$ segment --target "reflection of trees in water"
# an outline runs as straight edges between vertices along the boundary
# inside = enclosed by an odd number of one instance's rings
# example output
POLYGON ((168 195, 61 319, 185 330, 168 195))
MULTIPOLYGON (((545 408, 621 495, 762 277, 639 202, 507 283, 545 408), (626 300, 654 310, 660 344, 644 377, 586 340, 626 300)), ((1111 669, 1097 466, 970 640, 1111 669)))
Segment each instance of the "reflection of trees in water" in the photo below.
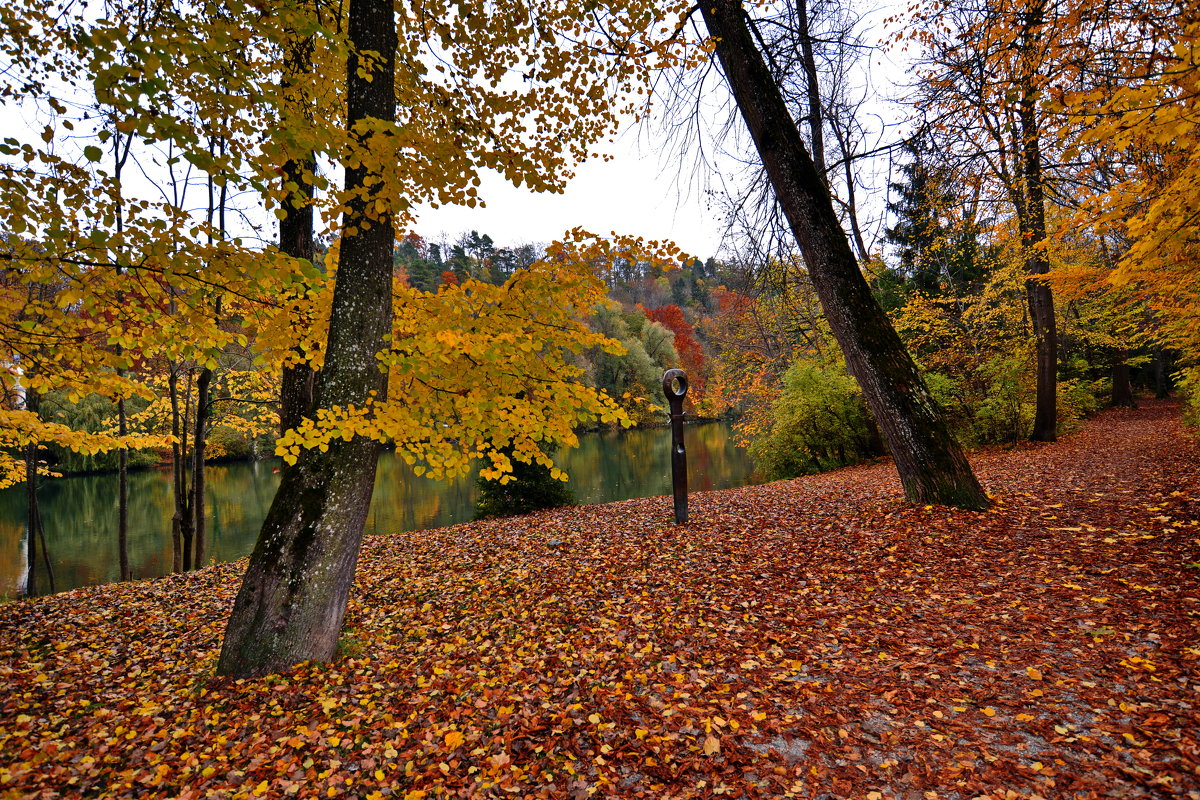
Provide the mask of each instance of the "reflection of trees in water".
POLYGON ((474 496, 474 474, 449 481, 436 482, 414 474, 411 467, 400 458, 388 452, 379 461, 372 504, 367 521, 367 532, 380 534, 404 530, 416 530, 444 526, 470 520, 473 512, 474 496))
MULTIPOLYGON (((117 541, 117 475, 97 475, 48 480, 40 492, 47 539, 59 590, 118 580, 120 575, 117 541)), ((671 493, 669 429, 652 429, 594 434, 581 437, 580 448, 561 453, 561 464, 570 474, 577 501, 586 504, 671 493)), ((368 517, 368 532, 381 533, 438 527, 471 520, 476 495, 473 474, 446 483, 415 476, 409 466, 389 452, 380 459, 372 507, 368 517)), ((217 561, 230 561, 250 553, 279 481, 275 461, 211 465, 207 472, 209 555, 217 561)), ((172 561, 170 531, 172 500, 169 471, 151 470, 130 473, 129 542, 130 563, 135 578, 155 577, 169 572, 172 561)), ((741 485, 747 482, 752 468, 746 452, 733 446, 727 427, 718 423, 685 427, 690 487, 696 491, 741 485)), ((0 491, 0 597, 15 596, 24 571, 25 499, 23 486, 0 491)))
MULTIPOLYGON (((602 433, 582 438, 578 449, 563 454, 563 466, 570 473, 577 500, 581 503, 601 503, 636 497, 671 494, 670 435, 669 429, 645 429, 602 433)), ((688 459, 689 488, 696 491, 726 488, 747 484, 753 466, 744 450, 734 446, 727 427, 722 424, 685 425, 684 433, 688 459)))
POLYGON ((25 545, 25 526, 22 520, 9 516, 8 504, 0 504, 0 547, 0 599, 9 599, 15 597, 24 583, 24 575, 27 559, 27 553, 25 545))

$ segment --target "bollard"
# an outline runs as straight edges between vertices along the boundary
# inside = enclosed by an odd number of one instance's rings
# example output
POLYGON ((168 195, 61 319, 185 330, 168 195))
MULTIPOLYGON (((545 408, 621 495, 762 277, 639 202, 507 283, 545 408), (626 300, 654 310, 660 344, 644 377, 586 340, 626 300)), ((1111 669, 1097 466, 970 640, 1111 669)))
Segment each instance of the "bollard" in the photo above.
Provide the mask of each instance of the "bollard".
POLYGON ((675 521, 677 525, 686 524, 688 519, 688 500, 686 452, 684 444, 683 427, 684 416, 682 404, 688 388, 688 381, 685 372, 679 369, 672 369, 665 372, 663 379, 663 390, 670 407, 670 419, 672 439, 671 457, 675 521))

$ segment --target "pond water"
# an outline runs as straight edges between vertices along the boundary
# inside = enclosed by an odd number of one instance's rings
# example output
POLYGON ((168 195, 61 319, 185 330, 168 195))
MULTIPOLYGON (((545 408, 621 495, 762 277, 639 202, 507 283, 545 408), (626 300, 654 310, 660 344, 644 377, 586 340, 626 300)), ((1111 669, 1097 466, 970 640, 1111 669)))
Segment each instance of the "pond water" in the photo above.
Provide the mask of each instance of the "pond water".
MULTIPOLYGON (((51 479, 40 488, 39 495, 56 591, 115 581, 120 578, 117 544, 117 477, 113 474, 51 479)), ((570 475, 577 503, 590 504, 671 493, 669 429, 645 429, 584 435, 578 448, 560 453, 559 463, 570 475)), ((390 453, 381 455, 367 529, 372 535, 440 527, 472 519, 476 492, 473 475, 442 483, 415 476, 403 460, 390 453)), ((277 460, 211 465, 207 471, 208 555, 216 561, 234 560, 250 553, 278 483, 277 460)), ((128 547, 134 578, 156 577, 171 570, 170 522, 173 510, 169 469, 154 469, 129 474, 128 547)), ((734 487, 752 482, 752 463, 744 450, 734 445, 729 427, 719 422, 685 428, 690 488, 694 491, 734 487)), ((12 598, 23 593, 27 555, 25 486, 0 490, 0 598, 12 598)), ((48 586, 40 548, 35 582, 41 594, 48 586)))

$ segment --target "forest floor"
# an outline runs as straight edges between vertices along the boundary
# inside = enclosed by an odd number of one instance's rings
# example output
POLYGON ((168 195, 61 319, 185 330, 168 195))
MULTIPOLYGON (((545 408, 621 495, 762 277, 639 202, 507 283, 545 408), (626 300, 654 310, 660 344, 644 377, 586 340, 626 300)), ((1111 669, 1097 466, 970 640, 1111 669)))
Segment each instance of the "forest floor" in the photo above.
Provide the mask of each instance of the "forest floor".
POLYGON ((647 797, 795 797, 921 800, 1200 797, 1200 635, 1200 448, 1180 424, 1177 403, 1146 401, 1140 410, 1108 410, 1057 444, 987 450, 971 459, 995 505, 985 513, 906 505, 891 464, 866 466, 790 481, 691 496, 691 525, 672 526, 670 498, 658 497, 369 539, 363 553, 340 660, 255 680, 231 682, 212 677, 219 641, 244 562, 146 582, 89 588, 0 608, 0 797, 647 797))

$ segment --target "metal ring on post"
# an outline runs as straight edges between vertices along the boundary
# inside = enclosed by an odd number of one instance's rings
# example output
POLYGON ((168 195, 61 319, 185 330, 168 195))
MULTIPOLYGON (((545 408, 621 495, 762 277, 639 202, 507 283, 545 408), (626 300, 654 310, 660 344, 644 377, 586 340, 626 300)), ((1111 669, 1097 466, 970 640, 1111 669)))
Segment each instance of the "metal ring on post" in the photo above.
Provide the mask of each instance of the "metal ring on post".
POLYGON ((684 416, 682 403, 688 389, 688 381, 685 371, 678 369, 672 369, 665 372, 663 379, 663 390, 669 404, 672 439, 671 457, 675 520, 676 524, 686 524, 688 517, 687 503, 688 499, 686 456, 683 433, 684 416))
POLYGON ((670 369, 665 372, 663 378, 663 391, 671 407, 671 414, 682 413, 682 401, 688 390, 689 385, 686 373, 680 369, 670 369), (679 381, 679 387, 676 391, 675 381, 679 381))

